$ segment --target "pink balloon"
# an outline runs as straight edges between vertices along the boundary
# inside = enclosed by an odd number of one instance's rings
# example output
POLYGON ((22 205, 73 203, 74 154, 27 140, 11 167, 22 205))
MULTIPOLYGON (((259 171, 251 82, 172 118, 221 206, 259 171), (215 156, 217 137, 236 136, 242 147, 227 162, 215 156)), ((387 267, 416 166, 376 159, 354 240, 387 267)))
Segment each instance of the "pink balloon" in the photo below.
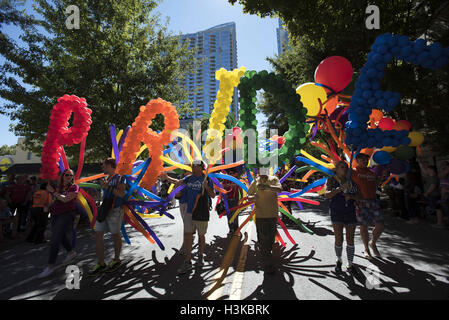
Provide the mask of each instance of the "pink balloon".
MULTIPOLYGON (((351 64, 346 58, 339 56, 332 56, 327 58, 320 63, 316 69, 315 74, 315 82, 326 86, 332 88, 333 91, 338 92, 342 91, 347 85, 351 82, 353 74, 353 69, 351 64)), ((326 92, 331 92, 326 88, 325 88, 326 92)))
POLYGON ((378 128, 382 129, 383 130, 392 130, 395 124, 394 120, 393 119, 384 117, 379 121, 378 128))

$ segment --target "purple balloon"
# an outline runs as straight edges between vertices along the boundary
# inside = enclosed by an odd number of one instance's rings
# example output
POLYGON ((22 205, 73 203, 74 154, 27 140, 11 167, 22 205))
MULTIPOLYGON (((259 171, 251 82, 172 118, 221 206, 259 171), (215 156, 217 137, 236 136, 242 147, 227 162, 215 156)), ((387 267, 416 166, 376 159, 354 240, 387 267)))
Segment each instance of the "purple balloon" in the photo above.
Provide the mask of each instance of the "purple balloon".
POLYGON ((406 161, 405 160, 393 159, 387 166, 389 171, 393 174, 397 174, 397 175, 405 173, 409 171, 410 167, 409 163, 406 161))

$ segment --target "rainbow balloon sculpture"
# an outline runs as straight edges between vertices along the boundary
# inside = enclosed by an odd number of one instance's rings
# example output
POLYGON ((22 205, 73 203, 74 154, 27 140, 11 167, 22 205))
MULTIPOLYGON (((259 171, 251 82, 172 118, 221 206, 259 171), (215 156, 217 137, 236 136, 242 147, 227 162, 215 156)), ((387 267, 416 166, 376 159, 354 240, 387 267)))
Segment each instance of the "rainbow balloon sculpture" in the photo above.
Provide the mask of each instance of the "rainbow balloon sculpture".
MULTIPOLYGON (((167 210, 168 204, 183 187, 170 186, 168 198, 162 199, 155 194, 154 185, 161 173, 180 169, 190 171, 193 158, 209 162, 207 172, 225 205, 225 211, 219 212, 220 218, 233 212, 231 223, 245 208, 250 208, 251 213, 239 227, 237 233, 254 217, 254 204, 246 195, 249 185, 254 181, 257 169, 268 165, 261 162, 263 154, 270 154, 278 157, 281 163, 270 172, 280 174, 281 183, 285 181, 293 174, 303 174, 300 181, 307 183, 313 175, 319 174, 323 177, 299 189, 280 193, 278 198, 279 212, 290 219, 308 233, 314 233, 287 209, 286 202, 295 201, 301 209, 303 204, 318 205, 318 202, 302 197, 306 193, 322 193, 328 177, 332 176, 335 163, 344 160, 351 166, 356 165, 355 155, 360 152, 368 154, 374 170, 387 168, 391 175, 384 183, 410 170, 408 161, 420 152, 420 146, 424 140, 423 134, 412 130, 412 124, 406 120, 396 120, 386 116, 382 110, 389 112, 400 102, 400 93, 380 90, 380 80, 383 76, 385 67, 393 57, 434 69, 447 65, 449 61, 449 50, 436 43, 429 46, 420 39, 412 42, 406 37, 387 34, 378 37, 355 85, 356 89, 352 96, 342 93, 352 80, 353 70, 350 62, 343 57, 335 56, 323 60, 316 69, 315 81, 299 85, 291 83, 279 75, 265 71, 248 71, 243 67, 230 71, 221 68, 215 73, 220 86, 209 122, 209 129, 204 146, 197 145, 188 137, 179 132, 179 118, 175 107, 170 103, 161 99, 152 100, 142 107, 133 124, 117 134, 115 126, 111 125, 112 154, 116 160, 118 172, 126 177, 127 190, 123 205, 125 212, 122 233, 126 241, 130 243, 125 227, 126 222, 141 233, 151 242, 164 249, 162 242, 144 219, 164 216, 175 219, 167 210), (259 89, 270 92, 279 102, 288 118, 289 129, 284 135, 258 139, 256 97, 259 89), (239 92, 240 118, 237 127, 232 128, 232 134, 225 134, 225 124, 236 88, 239 92), (242 196, 237 206, 233 208, 228 207, 226 193, 220 181, 230 180, 242 188, 242 196), (164 114, 165 127, 162 132, 156 132, 148 128, 156 114, 164 114), (224 164, 223 156, 227 151, 243 150, 243 159, 224 164), (304 150, 305 144, 310 144, 321 153, 319 160, 304 150), (241 167, 241 173, 238 178, 228 175, 226 169, 241 167), (251 146, 245 132, 249 130, 256 131, 255 144, 251 146), (326 141, 315 139, 318 131, 327 132, 331 138, 326 141), (146 147, 149 151, 149 159, 137 160, 146 147), (255 151, 256 163, 248 163, 248 154, 255 151)), ((86 99, 64 95, 53 108, 46 140, 42 150, 42 178, 52 180, 57 178, 58 172, 67 169, 68 165, 63 146, 77 144, 81 146, 79 164, 75 179, 81 188, 77 201, 78 208, 88 216, 94 229, 97 211, 94 201, 84 188, 101 188, 88 182, 105 176, 101 174, 80 179, 86 139, 92 122, 86 99), (68 120, 73 111, 75 116, 72 128, 68 128, 68 120)), ((280 218, 279 225, 291 243, 295 242, 280 218)), ((285 247, 285 242, 278 232, 277 239, 285 247)))

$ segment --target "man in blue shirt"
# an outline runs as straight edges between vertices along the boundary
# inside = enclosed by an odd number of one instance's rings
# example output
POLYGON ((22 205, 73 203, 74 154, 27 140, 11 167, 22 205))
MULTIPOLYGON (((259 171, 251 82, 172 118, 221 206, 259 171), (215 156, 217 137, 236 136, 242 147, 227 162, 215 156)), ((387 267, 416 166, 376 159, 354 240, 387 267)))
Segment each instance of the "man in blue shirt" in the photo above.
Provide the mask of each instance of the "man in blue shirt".
POLYGON ((101 222, 97 221, 95 227, 95 235, 96 251, 98 262, 96 266, 89 272, 90 277, 96 275, 104 271, 112 272, 118 269, 121 265, 120 255, 122 244, 120 230, 124 214, 122 207, 122 199, 125 195, 126 188, 123 182, 124 178, 118 174, 115 173, 116 169, 116 163, 114 158, 107 158, 102 165, 103 171, 108 177, 107 181, 103 178, 100 183, 104 192, 103 201, 108 198, 114 198, 112 207, 105 220, 101 222), (114 243, 115 258, 107 267, 104 260, 104 232, 109 232, 111 233, 114 243))
POLYGON ((186 273, 192 269, 191 255, 193 240, 193 234, 198 230, 199 242, 199 251, 198 264, 200 267, 203 263, 203 257, 205 246, 205 235, 207 231, 208 221, 198 221, 192 220, 192 213, 195 206, 198 195, 202 194, 203 186, 205 191, 210 198, 214 198, 215 194, 212 183, 204 174, 205 164, 200 160, 195 160, 192 164, 192 174, 180 180, 178 180, 171 178, 165 173, 160 176, 164 179, 167 179, 170 183, 174 183, 176 187, 180 185, 184 185, 185 199, 187 206, 185 213, 182 213, 182 216, 184 224, 184 247, 186 256, 183 266, 178 271, 179 275, 186 273))

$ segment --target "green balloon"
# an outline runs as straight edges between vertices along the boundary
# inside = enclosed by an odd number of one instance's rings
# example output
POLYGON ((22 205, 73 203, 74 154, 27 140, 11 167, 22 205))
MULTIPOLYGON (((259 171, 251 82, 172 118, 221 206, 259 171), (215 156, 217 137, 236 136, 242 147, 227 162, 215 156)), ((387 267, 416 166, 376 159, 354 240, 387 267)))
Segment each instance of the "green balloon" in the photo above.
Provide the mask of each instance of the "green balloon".
POLYGON ((415 156, 415 152, 413 148, 409 146, 401 145, 403 146, 399 146, 393 154, 395 158, 402 160, 408 160, 414 157, 415 156))

